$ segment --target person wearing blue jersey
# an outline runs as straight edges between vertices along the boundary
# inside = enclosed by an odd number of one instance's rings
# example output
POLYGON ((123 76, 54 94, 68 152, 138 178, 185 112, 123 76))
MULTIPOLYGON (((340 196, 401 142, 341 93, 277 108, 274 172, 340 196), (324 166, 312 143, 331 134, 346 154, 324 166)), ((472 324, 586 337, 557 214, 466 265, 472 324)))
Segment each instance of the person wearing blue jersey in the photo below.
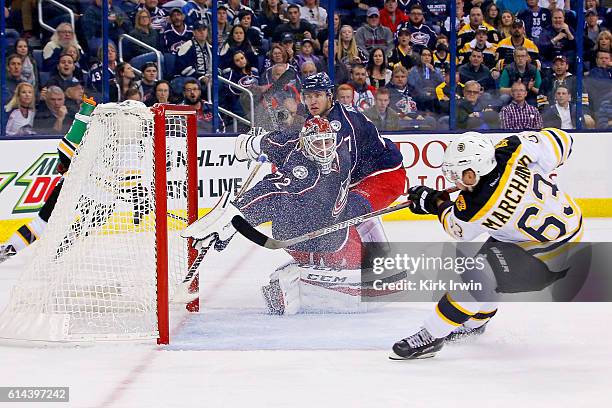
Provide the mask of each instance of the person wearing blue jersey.
MULTIPOLYGON (((241 215, 253 226, 272 221, 272 234, 277 239, 287 239, 364 214, 387 207, 404 192, 406 177, 399 149, 389 140, 381 137, 371 121, 351 107, 333 101, 333 85, 326 73, 318 73, 305 78, 302 89, 304 101, 309 114, 303 128, 298 131, 266 131, 258 127, 247 134, 239 135, 236 144, 235 153, 238 160, 256 160, 264 157, 276 166, 277 172, 270 174, 237 199, 230 203, 226 194, 212 212, 186 229, 182 236, 192 238, 203 245, 213 239, 217 250, 222 250, 236 232, 230 221, 236 215, 241 215)), ((387 242, 381 222, 376 219, 354 227, 343 229, 290 247, 286 250, 298 264, 328 268, 339 273, 359 271, 361 261, 361 246, 363 242, 387 242)), ((303 267, 284 267, 273 274, 270 284, 262 289, 270 313, 281 314, 297 313, 304 304, 304 292, 295 300, 296 289, 290 284, 301 280, 294 277, 307 275, 303 267)), ((353 274, 353 282, 360 280, 353 274)))

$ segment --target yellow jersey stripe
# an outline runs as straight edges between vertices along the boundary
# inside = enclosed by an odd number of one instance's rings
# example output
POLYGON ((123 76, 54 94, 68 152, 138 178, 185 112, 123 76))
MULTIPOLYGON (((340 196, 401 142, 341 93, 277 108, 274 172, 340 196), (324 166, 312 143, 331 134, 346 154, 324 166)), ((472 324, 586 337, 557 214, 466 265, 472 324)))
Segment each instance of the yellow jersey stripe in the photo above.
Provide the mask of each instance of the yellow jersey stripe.
POLYGON ((475 221, 481 218, 491 210, 497 202, 499 197, 504 190, 506 186, 508 180, 513 172, 516 161, 522 149, 520 144, 506 164, 506 168, 499 182, 497 187, 491 196, 486 203, 469 221, 475 221))

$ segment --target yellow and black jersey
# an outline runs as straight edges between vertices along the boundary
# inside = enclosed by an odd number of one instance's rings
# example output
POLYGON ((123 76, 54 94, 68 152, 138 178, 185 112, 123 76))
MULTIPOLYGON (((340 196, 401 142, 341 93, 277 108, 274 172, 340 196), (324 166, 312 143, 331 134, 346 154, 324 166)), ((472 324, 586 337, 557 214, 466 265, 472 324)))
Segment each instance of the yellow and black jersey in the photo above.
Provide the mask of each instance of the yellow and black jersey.
MULTIPOLYGON (((497 52, 498 68, 500 73, 504 66, 514 61, 514 53, 515 47, 512 42, 511 37, 507 37, 499 42, 497 45, 497 52)), ((526 48, 531 58, 533 64, 536 64, 536 61, 540 58, 538 46, 532 41, 525 37, 522 46, 526 48)))
POLYGON ((478 48, 475 39, 465 44, 459 51, 458 56, 458 64, 468 63, 472 50, 477 48, 483 52, 483 59, 484 65, 491 69, 495 67, 497 63, 497 45, 486 41, 485 48, 478 48))
MULTIPOLYGON (((460 49, 466 44, 471 41, 475 38, 476 32, 470 24, 465 24, 458 32, 457 37, 457 41, 458 49, 460 49)), ((501 40, 499 34, 495 28, 485 22, 481 22, 487 29, 487 41, 491 43, 496 44, 501 40)))
POLYGON ((478 184, 472 192, 461 192, 453 204, 444 208, 440 214, 440 220, 445 230, 453 237, 460 240, 471 240, 484 233, 502 242, 525 242, 576 241, 581 238, 582 228, 582 217, 580 209, 569 195, 561 191, 555 183, 548 175, 567 160, 571 152, 573 141, 570 135, 560 129, 548 128, 537 132, 526 132, 504 139, 497 144, 495 156, 497 161, 497 166, 491 173, 481 178, 478 184))

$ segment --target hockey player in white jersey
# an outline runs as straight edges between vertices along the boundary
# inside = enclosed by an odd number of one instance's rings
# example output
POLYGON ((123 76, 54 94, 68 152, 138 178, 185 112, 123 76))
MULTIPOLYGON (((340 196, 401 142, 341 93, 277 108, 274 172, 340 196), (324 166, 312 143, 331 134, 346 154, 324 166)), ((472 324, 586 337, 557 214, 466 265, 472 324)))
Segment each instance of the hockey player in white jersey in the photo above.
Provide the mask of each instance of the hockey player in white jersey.
MULTIPOLYGON (((462 191, 456 200, 452 202, 447 193, 422 186, 409 188, 409 198, 413 203, 410 209, 417 214, 436 214, 446 232, 457 240, 471 240, 486 232, 491 237, 480 251, 486 251, 487 243, 517 243, 504 258, 512 261, 507 265, 511 273, 499 274, 494 261, 489 261, 496 293, 513 293, 540 290, 564 276, 565 272, 556 274, 543 260, 548 259, 566 243, 579 241, 582 235, 582 217, 580 209, 569 195, 561 191, 549 175, 569 158, 572 150, 573 137, 561 130, 550 128, 535 132, 525 132, 503 139, 495 147, 487 136, 472 132, 465 133, 450 143, 445 153, 442 168, 445 177, 462 191), (534 246, 538 246, 538 251, 529 251, 534 246)), ((497 312, 497 303, 493 301, 469 301, 454 299, 452 293, 446 293, 418 332, 394 344, 391 359, 399 360, 432 357, 441 349, 446 339, 452 339, 463 335, 483 332, 486 323, 497 312)))

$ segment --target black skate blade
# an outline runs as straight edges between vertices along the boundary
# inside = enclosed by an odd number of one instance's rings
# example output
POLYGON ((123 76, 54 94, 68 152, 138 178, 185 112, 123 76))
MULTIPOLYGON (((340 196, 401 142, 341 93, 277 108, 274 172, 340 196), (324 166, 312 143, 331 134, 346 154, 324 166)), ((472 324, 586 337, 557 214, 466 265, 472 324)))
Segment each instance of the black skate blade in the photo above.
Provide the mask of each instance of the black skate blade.
POLYGON ((390 355, 387 357, 391 360, 396 361, 406 361, 410 360, 425 359, 432 358, 438 353, 436 352, 431 352, 418 355, 414 355, 407 357, 403 357, 398 355, 394 352, 392 351, 390 355))

